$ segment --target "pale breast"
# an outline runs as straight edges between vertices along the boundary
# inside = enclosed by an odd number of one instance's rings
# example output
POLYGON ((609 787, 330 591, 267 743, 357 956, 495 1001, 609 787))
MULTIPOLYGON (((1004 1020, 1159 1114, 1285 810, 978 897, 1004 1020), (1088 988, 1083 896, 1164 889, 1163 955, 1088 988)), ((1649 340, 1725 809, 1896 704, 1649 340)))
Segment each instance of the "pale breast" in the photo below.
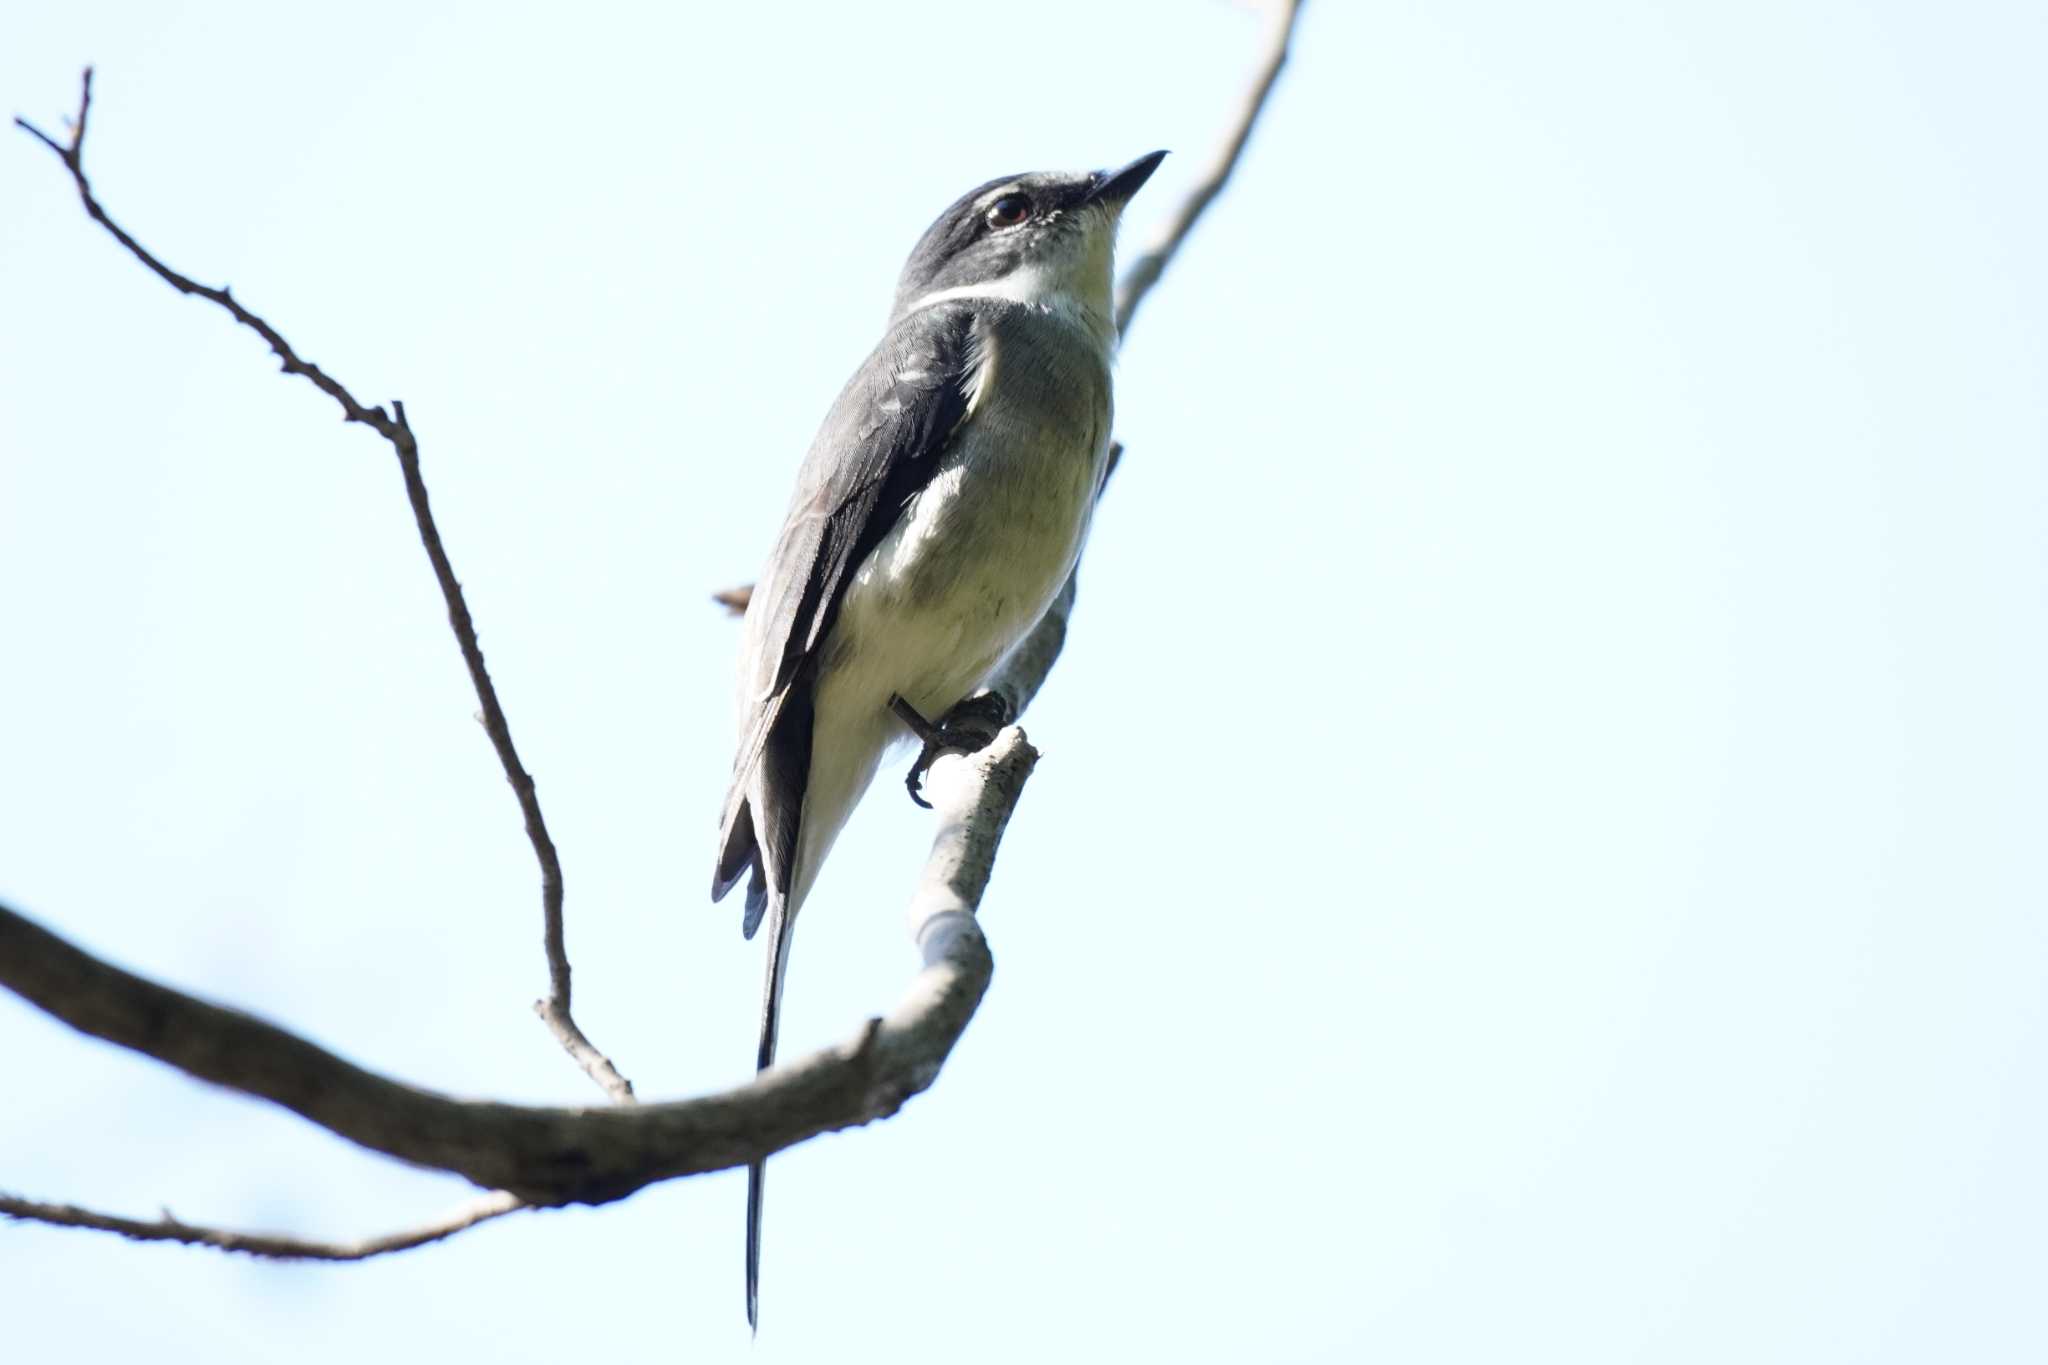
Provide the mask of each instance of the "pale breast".
POLYGON ((1109 369, 1097 346, 1082 342, 1068 324, 1022 308, 1005 311, 982 324, 970 414, 936 474, 850 583, 830 651, 848 664, 847 653, 860 653, 859 672, 891 676, 890 686, 918 704, 947 707, 981 682, 1042 614, 1079 557, 1106 457, 1112 410, 1109 369))

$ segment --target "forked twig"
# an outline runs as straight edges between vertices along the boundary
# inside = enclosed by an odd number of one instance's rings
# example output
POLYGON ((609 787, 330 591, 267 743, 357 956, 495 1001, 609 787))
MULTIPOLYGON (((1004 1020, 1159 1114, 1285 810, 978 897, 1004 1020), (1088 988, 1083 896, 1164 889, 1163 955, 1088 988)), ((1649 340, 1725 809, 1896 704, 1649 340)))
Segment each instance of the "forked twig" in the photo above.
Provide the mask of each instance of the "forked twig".
POLYGON ((346 422, 366 424, 394 448, 418 530, 445 603, 451 625, 480 706, 480 718, 518 802, 541 871, 545 950, 550 982, 548 997, 536 1002, 534 1008, 564 1048, 616 1102, 632 1102, 632 1086, 584 1034, 571 1015, 571 971, 566 952, 563 919, 563 876, 559 857, 540 807, 533 778, 524 767, 481 651, 473 619, 434 520, 421 470, 419 447, 402 403, 394 401, 388 414, 383 407, 364 405, 335 378, 302 357, 280 332, 233 297, 228 287, 207 287, 168 267, 111 218, 94 194, 84 168, 83 151, 92 99, 92 69, 83 72, 80 103, 68 143, 62 143, 18 115, 13 122, 57 153, 72 176, 86 211, 141 263, 179 292, 209 300, 260 336, 280 359, 283 372, 303 377, 339 404, 346 422))

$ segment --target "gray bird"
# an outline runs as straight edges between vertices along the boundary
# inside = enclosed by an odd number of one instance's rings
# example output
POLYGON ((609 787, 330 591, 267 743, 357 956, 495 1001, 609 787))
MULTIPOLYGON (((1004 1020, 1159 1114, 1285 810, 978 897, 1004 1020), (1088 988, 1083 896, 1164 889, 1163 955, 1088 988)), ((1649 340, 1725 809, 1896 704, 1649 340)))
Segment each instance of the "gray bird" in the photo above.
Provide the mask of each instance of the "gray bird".
MULTIPOLYGON (((1112 418, 1112 250, 1121 210, 1167 154, 1156 151, 1115 172, 1026 174, 995 179, 959 198, 929 227, 904 265, 885 335, 841 391, 805 458, 783 526, 747 609, 737 675, 738 746, 720 832, 712 899, 719 900, 750 872, 743 928, 750 939, 765 917, 769 931, 757 1066, 771 1066, 793 925, 831 847, 891 745, 917 734, 927 742, 909 784, 953 738, 943 722, 980 687, 1045 612, 1079 557, 1105 470, 1112 418)), ((750 1167, 746 1261, 747 1320, 757 1327, 763 1165, 750 1167)), ((968 709, 983 724, 1004 719, 984 707, 968 709)))

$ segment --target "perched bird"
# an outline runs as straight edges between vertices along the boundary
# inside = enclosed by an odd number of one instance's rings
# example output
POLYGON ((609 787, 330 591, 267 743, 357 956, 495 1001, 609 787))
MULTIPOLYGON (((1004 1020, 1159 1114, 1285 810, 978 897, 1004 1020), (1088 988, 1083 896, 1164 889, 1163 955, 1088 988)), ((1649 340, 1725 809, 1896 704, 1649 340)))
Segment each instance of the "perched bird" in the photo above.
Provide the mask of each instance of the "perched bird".
MULTIPOLYGON (((1167 155, 1156 151, 1115 172, 1023 174, 995 179, 957 199, 925 232, 901 272, 886 333, 835 400, 803 463, 782 529, 746 610, 737 679, 738 746, 719 836, 713 900, 750 873, 743 927, 749 939, 765 918, 769 928, 757 1066, 772 1065, 793 924, 836 838, 892 744, 915 734, 927 741, 910 783, 953 738, 945 723, 1039 620, 1078 559, 1105 470, 1112 418, 1112 251, 1121 210, 1167 155)), ((763 1165, 750 1167, 746 1259, 747 1316, 757 1326, 763 1165)), ((971 718, 996 722, 982 698, 971 718)))

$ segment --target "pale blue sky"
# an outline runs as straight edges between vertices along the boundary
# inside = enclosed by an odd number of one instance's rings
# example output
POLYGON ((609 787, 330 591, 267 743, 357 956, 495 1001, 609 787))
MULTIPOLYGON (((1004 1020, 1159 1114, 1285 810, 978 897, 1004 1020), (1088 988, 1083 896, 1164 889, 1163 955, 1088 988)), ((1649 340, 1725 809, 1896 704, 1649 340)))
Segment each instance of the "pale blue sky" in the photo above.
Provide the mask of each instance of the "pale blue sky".
MULTIPOLYGON (((737 1175, 668 1184, 612 1208, 511 1219, 434 1249, 355 1268, 282 1267, 71 1232, 0 1225, 0 1300, 18 1359, 552 1360, 598 1351, 662 1359, 1697 1362, 2041 1359, 2048 1034, 2048 636, 2048 194, 2040 171, 2048 10, 1996 4, 1318 3, 1240 177, 1139 318, 1118 381, 1126 460, 1099 518, 1069 650, 1027 726, 1044 751, 984 908, 999 971, 941 1082, 895 1121, 777 1159, 758 1347, 745 1348, 737 1175)), ((759 565, 813 424, 880 328, 898 263, 933 212, 988 175, 1176 150, 1131 216, 1141 234, 1207 151, 1252 57, 1256 22, 1226 5, 1058 3, 623 8, 76 4, 25 9, 0 48, 0 99, 55 128, 86 60, 100 65, 90 165, 110 210, 178 267, 240 295, 369 399, 407 399, 450 545, 565 857, 581 1019, 650 1097, 682 1096, 746 1076, 759 954, 702 895, 727 765, 732 628, 704 599, 759 565)), ((56 162, 18 135, 0 155, 0 897, 133 969, 281 1020, 370 1067, 465 1094, 576 1103, 596 1095, 526 1011, 544 983, 534 874, 382 445, 275 370, 253 338, 149 278, 84 219, 56 162)), ((58 1027, 0 998, 0 1187, 140 1214, 354 1236, 430 1215, 466 1193, 58 1027)), ((929 827, 886 778, 841 842, 798 935, 785 1037, 791 1050, 835 1040, 897 996, 913 964, 902 921, 929 827)))

